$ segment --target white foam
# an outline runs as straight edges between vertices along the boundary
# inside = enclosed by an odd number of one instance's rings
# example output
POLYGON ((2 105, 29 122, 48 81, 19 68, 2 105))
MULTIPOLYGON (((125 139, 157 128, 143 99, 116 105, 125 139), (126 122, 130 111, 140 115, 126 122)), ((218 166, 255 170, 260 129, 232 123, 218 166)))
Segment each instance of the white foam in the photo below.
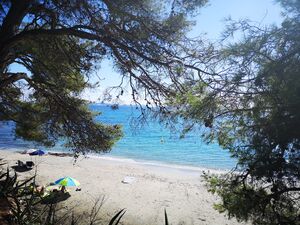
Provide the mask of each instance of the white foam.
POLYGON ((201 167, 185 165, 174 164, 161 162, 153 161, 136 160, 128 158, 115 157, 109 156, 103 156, 88 154, 88 157, 93 158, 97 158, 111 161, 128 163, 156 168, 160 168, 174 170, 180 170, 186 172, 193 172, 200 173, 209 171, 213 173, 224 173, 229 172, 229 170, 221 169, 216 169, 201 167))
MULTIPOLYGON (((198 174, 204 172, 220 173, 224 173, 229 172, 229 170, 223 169, 209 168, 193 166, 185 165, 175 164, 164 162, 151 161, 141 160, 137 160, 129 158, 126 158, 111 156, 92 154, 87 154, 87 157, 117 162, 134 164, 144 166, 150 167, 153 169, 161 169, 175 171, 173 170, 184 172, 193 173, 198 174)), ((0 149, 0 150, 19 151, 19 149, 18 149, 2 148, 4 149, 0 149)), ((47 152, 56 153, 65 153, 67 152, 59 151, 49 151, 47 152)))

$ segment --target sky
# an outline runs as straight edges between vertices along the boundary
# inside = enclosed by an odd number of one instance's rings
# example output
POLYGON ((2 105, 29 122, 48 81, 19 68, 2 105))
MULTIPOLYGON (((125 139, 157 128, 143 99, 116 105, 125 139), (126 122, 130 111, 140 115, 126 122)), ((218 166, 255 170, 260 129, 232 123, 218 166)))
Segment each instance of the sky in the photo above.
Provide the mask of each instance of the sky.
MULTIPOLYGON (((225 18, 231 17, 233 20, 248 19, 261 25, 271 24, 275 24, 279 25, 281 21, 281 6, 273 0, 210 0, 207 5, 199 10, 199 15, 190 19, 195 21, 196 24, 187 35, 191 37, 203 36, 207 39, 214 41, 218 40, 218 39, 225 26, 225 18)), ((108 87, 115 86, 119 84, 121 78, 113 68, 113 63, 105 59, 101 64, 101 68, 97 72, 97 77, 101 77, 100 87, 93 90, 87 89, 82 95, 82 97, 88 100, 98 102, 102 100, 102 92, 108 87)), ((125 92, 124 96, 119 103, 124 104, 130 104, 131 102, 130 93, 125 92)), ((19 66, 14 65, 10 68, 14 71, 18 72, 25 69, 19 66)), ((95 79, 91 81, 96 81, 95 79)))
POLYGON ((282 19, 280 15, 282 9, 278 3, 274 0, 210 0, 208 4, 200 10, 200 14, 195 18, 197 23, 193 29, 192 34, 203 33, 207 33, 207 38, 214 40, 218 39, 220 34, 224 30, 224 26, 225 22, 224 19, 230 16, 233 20, 248 19, 254 22, 256 22, 262 25, 265 24, 272 24, 274 23, 279 25, 282 19))
MULTIPOLYGON (((231 17, 232 20, 248 19, 261 25, 271 24, 275 24, 279 25, 282 20, 281 15, 281 6, 273 0, 210 0, 207 5, 199 10, 199 15, 191 19, 197 23, 188 34, 188 36, 193 37, 201 36, 205 35, 206 38, 212 41, 218 40, 225 26, 225 18, 231 17)), ((84 98, 95 102, 101 101, 103 90, 107 87, 114 86, 118 84, 120 80, 120 76, 113 70, 111 62, 105 60, 102 64, 100 69, 97 73, 102 79, 100 88, 93 90, 87 90, 83 95, 84 98)), ((124 96, 119 103, 124 104, 130 104, 131 100, 130 93, 125 93, 124 96)))

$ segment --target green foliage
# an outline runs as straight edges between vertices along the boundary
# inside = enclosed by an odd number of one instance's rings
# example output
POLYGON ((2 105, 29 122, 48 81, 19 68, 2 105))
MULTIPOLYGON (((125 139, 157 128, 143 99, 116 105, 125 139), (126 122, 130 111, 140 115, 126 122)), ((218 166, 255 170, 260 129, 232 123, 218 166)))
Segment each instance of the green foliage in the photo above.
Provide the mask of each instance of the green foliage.
MULTIPOLYGON (((144 94, 143 98, 148 102, 153 101, 156 106, 161 104, 161 95, 169 94, 168 85, 161 82, 164 78, 173 76, 173 71, 180 67, 180 62, 173 63, 173 59, 179 60, 186 50, 191 41, 185 38, 185 33, 191 24, 187 19, 188 13, 195 13, 199 7, 205 4, 206 0, 182 1, 158 1, 154 0, 132 1, 93 1, 89 0, 79 1, 12 1, 8 0, 1 3, 0 16, 0 121, 13 120, 16 124, 16 136, 52 147, 60 139, 65 139, 67 146, 78 152, 95 151, 109 151, 114 143, 122 136, 120 126, 116 125, 108 126, 94 120, 94 116, 88 108, 88 103, 80 98, 83 90, 94 87, 95 73, 103 58, 109 58, 114 62, 115 68, 120 72, 122 83, 126 78, 131 88, 133 100, 138 101, 140 93, 144 94), (22 71, 9 71, 13 64, 19 64, 27 69, 22 71)), ((124 91, 120 85, 117 89, 117 96, 123 95, 124 91)))
POLYGON ((176 97, 170 97, 169 104, 175 115, 183 117, 189 125, 202 123, 207 128, 205 138, 210 142, 217 140, 222 147, 229 150, 232 156, 239 160, 235 172, 218 177, 207 178, 209 189, 220 196, 223 201, 215 207, 221 212, 226 212, 229 216, 233 216, 242 221, 250 221, 254 224, 287 224, 291 225, 299 224, 300 219, 300 146, 300 113, 300 57, 300 26, 298 1, 280 1, 291 14, 285 14, 285 19, 279 27, 272 26, 263 28, 252 25, 248 21, 233 22, 228 28, 224 35, 228 47, 221 48, 215 56, 211 74, 205 74, 188 82, 189 92, 178 93, 176 97), (239 32, 241 39, 238 43, 231 43, 229 39, 234 32, 239 32))
POLYGON ((227 177, 214 175, 212 176, 206 174, 205 178, 209 187, 209 191, 220 196, 223 201, 214 205, 214 208, 221 213, 228 213, 229 218, 234 217, 239 221, 251 221, 253 225, 286 224, 299 224, 298 216, 300 210, 292 205, 288 195, 276 194, 272 193, 262 186, 263 183, 259 183, 249 185, 247 182, 241 180, 237 175, 232 174, 225 176, 227 177))

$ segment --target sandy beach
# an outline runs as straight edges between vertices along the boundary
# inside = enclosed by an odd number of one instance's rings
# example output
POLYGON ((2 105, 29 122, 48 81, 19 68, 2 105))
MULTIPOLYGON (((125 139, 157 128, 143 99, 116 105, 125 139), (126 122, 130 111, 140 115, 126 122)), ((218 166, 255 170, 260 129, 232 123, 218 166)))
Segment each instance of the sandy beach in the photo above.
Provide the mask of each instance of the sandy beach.
MULTIPOLYGON (((74 159, 71 157, 61 157, 48 155, 33 157, 15 152, 0 150, 0 158, 4 159, 10 167, 16 165, 17 160, 21 160, 26 161, 31 160, 35 162, 37 173, 37 182, 42 185, 46 185, 64 176, 70 176, 76 178, 81 184, 81 191, 75 191, 75 188, 69 188, 71 197, 64 202, 68 207, 74 207, 79 211, 89 211, 96 199, 104 197, 105 201, 101 213, 105 216, 110 216, 121 209, 126 208, 126 213, 122 220, 124 224, 142 224, 153 225, 164 224, 164 209, 166 209, 169 217, 169 222, 174 225, 180 224, 219 225, 231 225, 240 224, 233 219, 228 220, 225 215, 219 213, 213 209, 213 204, 218 201, 218 198, 207 192, 201 177, 202 169, 184 168, 179 168, 168 166, 148 165, 127 160, 108 159, 90 156, 86 158, 80 158, 74 165, 74 159), (134 180, 129 184, 122 183, 125 177, 129 177, 134 180)), ((35 169, 27 172, 19 173, 20 178, 30 177, 35 173, 35 169)))

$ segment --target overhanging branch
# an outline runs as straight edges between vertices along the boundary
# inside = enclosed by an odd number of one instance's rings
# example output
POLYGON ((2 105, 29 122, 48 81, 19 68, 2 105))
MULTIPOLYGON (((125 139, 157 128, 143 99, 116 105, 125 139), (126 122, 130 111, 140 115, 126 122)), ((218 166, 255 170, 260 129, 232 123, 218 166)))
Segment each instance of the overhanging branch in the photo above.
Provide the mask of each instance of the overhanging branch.
POLYGON ((0 89, 2 89, 11 84, 19 80, 23 79, 27 80, 28 78, 27 74, 25 73, 4 73, 0 80, 0 89))

